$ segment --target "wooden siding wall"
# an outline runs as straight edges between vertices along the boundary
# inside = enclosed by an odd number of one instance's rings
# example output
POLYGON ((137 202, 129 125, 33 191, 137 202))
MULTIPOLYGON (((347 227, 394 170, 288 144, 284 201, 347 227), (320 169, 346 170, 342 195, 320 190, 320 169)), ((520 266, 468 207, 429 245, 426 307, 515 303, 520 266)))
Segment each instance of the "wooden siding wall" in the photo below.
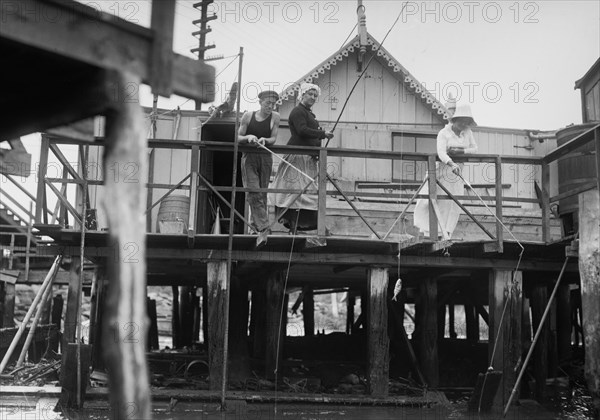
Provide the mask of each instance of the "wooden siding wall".
MULTIPOLYGON (((360 80, 350 98, 340 121, 348 121, 360 123, 373 122, 381 122, 424 125, 433 125, 440 124, 438 117, 432 113, 430 108, 424 105, 416 95, 406 88, 400 78, 401 72, 393 73, 387 63, 382 64, 382 58, 378 57, 372 61, 363 78, 360 80)), ((321 96, 313 108, 318 119, 324 123, 323 127, 328 128, 326 121, 335 122, 340 114, 341 109, 353 86, 360 74, 357 70, 357 55, 355 51, 346 58, 312 81, 322 88, 321 96)), ((295 105, 298 99, 290 97, 279 107, 283 118, 287 118, 291 110, 295 105)), ((371 58, 369 50, 364 59, 365 63, 371 58)))
MULTIPOLYGON (((153 184, 177 184, 190 172, 191 154, 190 150, 174 149, 155 149, 155 156, 153 176, 153 184)), ((176 139, 182 140, 197 139, 197 128, 200 122, 194 113, 182 112, 178 133, 176 139)), ((88 179, 93 180, 103 180, 102 163, 103 147, 93 145, 89 150, 88 179)), ((104 210, 100 205, 104 190, 104 186, 89 186, 91 208, 97 210, 98 229, 107 228, 107 222, 104 210)), ((157 122, 156 139, 172 139, 175 131, 175 112, 160 116, 157 122)), ((104 124, 102 118, 97 118, 95 125, 95 136, 104 136, 104 124)), ((156 222, 160 204, 152 209, 152 218, 151 231, 156 233, 156 222)), ((169 190, 167 189, 153 189, 152 194, 152 202, 157 200, 169 190)), ((136 181, 137 177, 136 169, 132 167, 117 169, 131 174, 131 180, 136 181)), ((174 194, 189 196, 189 190, 180 190, 173 193, 174 194)), ((146 129, 149 134, 151 121, 148 117, 146 129)), ((81 209, 81 200, 78 195, 77 202, 81 209)), ((184 185, 189 185, 189 179, 184 185)))
POLYGON ((598 77, 596 80, 592 80, 583 87, 585 100, 584 99, 585 114, 585 118, 584 122, 596 121, 600 121, 600 80, 598 77))

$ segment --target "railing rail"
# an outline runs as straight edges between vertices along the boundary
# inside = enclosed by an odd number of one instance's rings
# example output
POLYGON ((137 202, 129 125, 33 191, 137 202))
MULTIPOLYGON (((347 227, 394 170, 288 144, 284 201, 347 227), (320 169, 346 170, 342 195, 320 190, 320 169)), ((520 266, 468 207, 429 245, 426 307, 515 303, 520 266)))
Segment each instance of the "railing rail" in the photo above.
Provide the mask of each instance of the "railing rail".
MULTIPOLYGON (((429 199, 432 206, 430 213, 430 238, 437 238, 438 226, 435 207, 438 200, 455 200, 465 212, 482 230, 489 237, 497 243, 497 250, 502 251, 504 242, 503 221, 503 203, 537 203, 541 206, 543 242, 549 243, 550 239, 550 203, 578 193, 591 187, 586 185, 567 193, 550 197, 550 163, 594 139, 598 148, 600 125, 587 131, 544 157, 520 156, 503 156, 491 154, 464 155, 453 157, 454 161, 460 163, 476 163, 489 165, 489 171, 494 177, 489 186, 494 192, 480 198, 490 203, 496 217, 495 232, 489 231, 464 205, 469 202, 480 200, 469 194, 450 195, 435 178, 437 158, 435 154, 408 152, 353 149, 331 149, 316 147, 290 146, 274 146, 269 149, 280 155, 289 154, 301 154, 319 156, 318 194, 318 235, 325 235, 326 199, 330 195, 364 198, 383 197, 400 200, 409 200, 407 207, 416 199, 429 199), (404 161, 425 162, 429 179, 429 193, 413 194, 414 186, 398 192, 381 192, 351 190, 347 191, 337 186, 334 177, 327 173, 327 163, 330 158, 359 158, 404 161), (524 197, 506 196, 503 190, 502 167, 507 164, 528 165, 541 169, 541 197, 528 196, 524 197), (335 189, 328 190, 328 183, 334 185, 335 189)), ((220 201, 229 207, 229 202, 220 194, 232 192, 232 186, 212 185, 199 171, 198 154, 202 151, 233 152, 233 143, 162 139, 148 139, 148 149, 185 149, 191 152, 191 170, 178 184, 148 183, 146 188, 169 190, 147 208, 148 213, 176 190, 190 191, 191 203, 195 203, 198 192, 206 191, 215 195, 220 201)), ((81 188, 85 184, 89 186, 102 185, 103 179, 88 179, 84 181, 74 168, 70 166, 58 148, 58 144, 84 144, 73 140, 44 135, 46 153, 43 145, 41 157, 47 161, 49 150, 65 165, 67 175, 62 178, 47 178, 44 170, 40 169, 40 176, 43 181, 38 187, 38 201, 43 201, 36 208, 36 222, 41 223, 43 217, 47 219, 47 212, 42 215, 37 209, 45 206, 45 191, 47 186, 57 195, 65 213, 70 213, 77 221, 84 219, 53 184, 76 184, 81 188)), ((190 237, 196 233, 195 206, 191 204, 188 224, 190 237)), ((242 192, 255 191, 300 193, 302 191, 275 189, 253 189, 236 187, 236 191, 242 192)), ((239 145, 239 151, 266 153, 245 145, 239 145)), ((248 222, 240 212, 233 208, 233 214, 249 226, 248 222)), ((102 146, 105 140, 98 136, 92 146, 102 146)), ((378 186, 384 188, 383 183, 378 182, 378 186)), ((360 217, 360 212, 351 205, 360 217)))

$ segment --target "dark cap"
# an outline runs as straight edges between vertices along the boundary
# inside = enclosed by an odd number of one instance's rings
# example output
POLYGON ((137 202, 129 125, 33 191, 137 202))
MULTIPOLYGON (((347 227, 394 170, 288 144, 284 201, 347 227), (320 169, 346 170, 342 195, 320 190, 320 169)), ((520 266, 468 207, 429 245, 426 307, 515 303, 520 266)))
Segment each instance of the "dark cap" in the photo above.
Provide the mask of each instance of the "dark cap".
POLYGON ((278 93, 272 90, 267 90, 259 93, 258 96, 259 99, 263 99, 269 97, 273 97, 277 100, 279 100, 279 96, 278 93))

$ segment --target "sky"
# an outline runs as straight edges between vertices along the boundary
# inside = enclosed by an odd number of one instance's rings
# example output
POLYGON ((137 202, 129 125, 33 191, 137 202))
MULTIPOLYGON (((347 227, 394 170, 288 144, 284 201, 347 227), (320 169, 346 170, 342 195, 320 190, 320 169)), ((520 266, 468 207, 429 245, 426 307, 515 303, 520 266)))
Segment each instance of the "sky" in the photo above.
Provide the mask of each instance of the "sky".
MULTIPOLYGON (((585 74, 600 56, 600 1, 420 1, 364 0, 368 31, 380 42, 392 28, 383 46, 442 102, 452 93, 463 103, 470 103, 479 125, 499 127, 550 130, 581 122, 580 90, 574 90, 574 82, 585 74)), ((223 59, 210 62, 217 70, 217 101, 221 102, 238 75, 237 55, 241 46, 244 50, 242 77, 242 110, 255 108, 257 91, 269 88, 280 91, 288 84, 296 81, 340 48, 348 38, 355 36, 357 0, 325 1, 217 1, 209 6, 209 12, 217 14, 217 19, 209 23, 212 30, 206 39, 217 47, 207 51, 207 56, 222 55, 223 59)), ((198 44, 191 34, 196 28, 191 22, 201 14, 192 6, 197 0, 178 0, 177 4, 174 49, 178 53, 192 56, 189 50, 198 44)), ((150 14, 149 2, 121 2, 121 11, 112 6, 112 12, 147 26, 150 14)), ((194 109, 193 101, 174 97, 159 99, 159 108, 194 109)), ((142 103, 151 106, 150 89, 142 89, 142 103)))
MULTIPOLYGON (((600 56, 600 2, 594 0, 572 1, 420 1, 364 0, 368 31, 415 77, 443 103, 451 92, 463 103, 470 103, 478 125, 506 128, 553 130, 581 122, 580 90, 574 90, 574 82, 582 77, 600 56)), ((209 24, 212 30, 206 39, 216 47, 207 51, 207 56, 224 56, 219 60, 208 62, 216 68, 217 105, 222 102, 238 75, 238 52, 243 47, 241 110, 257 109, 257 91, 265 89, 281 90, 306 74, 340 48, 349 39, 356 35, 356 0, 328 1, 217 1, 209 6, 209 14, 215 13, 218 17, 209 24)), ((177 0, 173 51, 192 57, 190 50, 199 43, 191 34, 197 27, 191 22, 201 15, 192 5, 200 0, 177 0)), ((151 1, 79 0, 86 5, 143 26, 150 25, 151 1)), ((194 102, 184 97, 159 98, 158 107, 165 109, 194 109, 194 102)), ((36 167, 39 157, 39 136, 34 135, 23 138, 32 159, 32 167, 36 167)), ((145 106, 153 106, 150 87, 144 86, 140 90, 140 103, 145 106)), ((22 179, 30 191, 35 191, 35 176, 22 179)))

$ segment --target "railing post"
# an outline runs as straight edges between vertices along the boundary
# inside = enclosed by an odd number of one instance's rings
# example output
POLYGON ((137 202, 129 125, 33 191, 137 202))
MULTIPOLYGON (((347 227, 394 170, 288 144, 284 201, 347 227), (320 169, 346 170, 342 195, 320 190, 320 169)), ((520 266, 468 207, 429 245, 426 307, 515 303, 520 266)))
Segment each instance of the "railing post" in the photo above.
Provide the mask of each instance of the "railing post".
MULTIPOLYGON (((190 199, 190 203, 187 236, 188 234, 188 244, 192 247, 195 240, 196 230, 197 214, 198 202, 197 204, 198 194, 198 177, 200 153, 199 146, 196 145, 192 147, 191 162, 190 199)), ((233 212, 230 217, 234 217, 233 212)))
POLYGON ((437 190, 436 167, 436 159, 435 155, 429 155, 428 158, 428 178, 429 186, 429 223, 430 239, 436 241, 438 236, 438 222, 434 208, 433 202, 437 200, 437 190))
POLYGON ((319 173, 318 186, 318 208, 317 231, 318 236, 326 236, 326 214, 327 180, 327 148, 321 148, 319 152, 318 173, 319 173))
POLYGON ((542 163, 541 182, 541 207, 542 241, 547 244, 550 240, 550 201, 549 203, 550 197, 549 191, 550 185, 550 173, 549 164, 545 162, 542 163))
POLYGON ((48 223, 48 214, 44 211, 46 207, 45 186, 45 179, 47 170, 49 147, 49 139, 44 135, 42 135, 40 157, 37 174, 37 189, 36 202, 35 221, 37 224, 48 223), (43 216, 43 222, 42 219, 42 214, 43 216))
POLYGON ((503 230, 502 223, 503 219, 502 210, 502 161, 500 156, 497 156, 495 162, 495 190, 496 212, 497 219, 496 220, 496 236, 498 248, 497 252, 502 253, 503 251, 503 230))

